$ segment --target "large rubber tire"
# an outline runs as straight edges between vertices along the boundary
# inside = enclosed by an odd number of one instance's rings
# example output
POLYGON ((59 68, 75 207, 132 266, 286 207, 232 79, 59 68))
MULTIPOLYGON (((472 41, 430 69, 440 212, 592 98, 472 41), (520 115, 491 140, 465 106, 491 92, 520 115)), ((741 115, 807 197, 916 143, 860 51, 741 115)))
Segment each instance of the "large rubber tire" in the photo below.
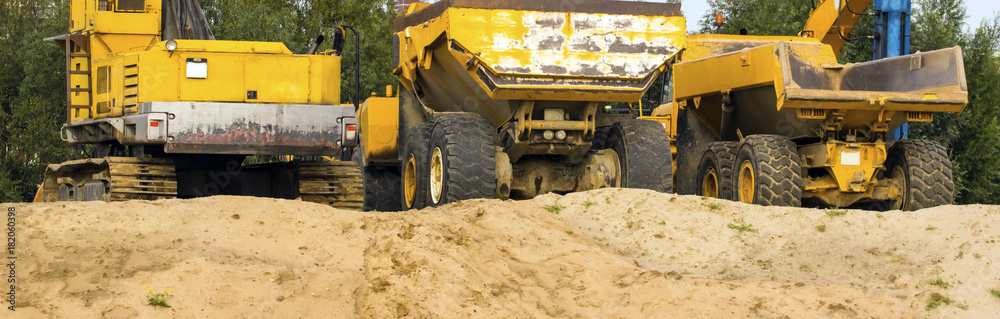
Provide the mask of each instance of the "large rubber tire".
POLYGON ((773 135, 753 135, 745 138, 741 144, 734 163, 733 191, 735 199, 742 202, 768 206, 789 206, 796 207, 801 206, 801 198, 803 181, 801 176, 800 161, 796 146, 788 137, 773 135))
POLYGON ((637 119, 618 122, 612 126, 608 136, 608 148, 613 149, 619 155, 620 173, 620 188, 632 188, 647 189, 665 193, 673 192, 673 173, 670 140, 661 123, 637 119))
POLYGON ((698 174, 699 180, 697 184, 698 191, 697 195, 712 197, 729 200, 734 200, 733 184, 734 172, 734 164, 740 142, 714 142, 709 144, 701 159, 698 169, 698 174))
POLYGON ((400 190, 401 180, 398 167, 382 167, 368 166, 362 168, 362 176, 364 191, 364 198, 363 211, 393 212, 401 210, 400 190))
POLYGON ((468 114, 447 114, 436 118, 431 135, 431 143, 428 150, 429 194, 428 206, 437 206, 462 200, 482 198, 493 198, 496 189, 495 162, 495 150, 493 146, 493 127, 484 119, 476 115, 468 114))
POLYGON ((428 168, 427 161, 429 156, 428 149, 434 124, 432 123, 422 123, 414 126, 407 130, 403 148, 403 161, 401 181, 401 208, 405 210, 412 209, 420 209, 426 206, 428 198, 427 192, 428 188, 428 168))
POLYGON ((902 179, 903 183, 901 195, 903 199, 890 202, 890 208, 910 211, 915 211, 921 209, 952 204, 954 197, 955 185, 953 180, 952 165, 945 148, 937 142, 928 140, 902 140, 896 142, 890 147, 886 164, 886 176, 890 178, 902 179))

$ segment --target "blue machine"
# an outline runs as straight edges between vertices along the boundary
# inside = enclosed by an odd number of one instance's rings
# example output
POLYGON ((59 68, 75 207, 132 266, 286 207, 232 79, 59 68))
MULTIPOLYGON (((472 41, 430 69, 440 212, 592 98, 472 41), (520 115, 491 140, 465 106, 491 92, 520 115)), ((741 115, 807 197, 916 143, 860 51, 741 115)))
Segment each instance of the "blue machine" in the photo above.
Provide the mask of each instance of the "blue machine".
MULTIPOLYGON (((911 12, 912 4, 911 0, 874 0, 875 18, 874 60, 910 54, 910 44, 911 12)), ((890 133, 889 140, 899 140, 908 138, 908 123, 890 133)))

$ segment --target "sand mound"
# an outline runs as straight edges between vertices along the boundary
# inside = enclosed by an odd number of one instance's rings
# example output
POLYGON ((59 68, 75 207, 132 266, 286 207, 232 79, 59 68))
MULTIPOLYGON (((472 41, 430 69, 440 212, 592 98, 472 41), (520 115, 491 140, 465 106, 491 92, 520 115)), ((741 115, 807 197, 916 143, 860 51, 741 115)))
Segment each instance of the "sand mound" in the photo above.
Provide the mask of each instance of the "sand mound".
POLYGON ((1000 287, 1000 208, 988 206, 949 206, 912 213, 847 211, 845 216, 830 216, 823 210, 760 207, 721 201, 632 190, 611 189, 562 196, 548 195, 529 201, 474 200, 410 213, 357 213, 296 201, 235 197, 146 202, 13 205, 18 211, 17 317, 96 317, 395 318, 508 318, 793 317, 945 317, 1000 318, 1000 299, 989 292, 1000 287), (158 293, 170 288, 169 308, 149 307, 147 287, 158 293), (928 311, 928 301, 941 297, 951 301, 928 311), (728 224, 749 226, 757 232, 729 229, 728 224), (558 212, 544 208, 558 202, 558 212), (929 283, 939 278, 948 285, 929 283))

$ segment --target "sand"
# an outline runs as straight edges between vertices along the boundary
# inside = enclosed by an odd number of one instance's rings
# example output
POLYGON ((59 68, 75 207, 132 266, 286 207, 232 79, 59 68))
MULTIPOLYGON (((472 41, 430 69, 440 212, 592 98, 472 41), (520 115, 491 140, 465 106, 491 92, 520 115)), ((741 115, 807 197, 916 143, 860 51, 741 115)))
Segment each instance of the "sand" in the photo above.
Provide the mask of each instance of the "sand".
POLYGON ((547 195, 528 201, 473 200, 408 213, 358 213, 298 201, 237 197, 157 201, 15 204, 17 215, 17 311, 0 310, 5 318, 226 318, 808 318, 1000 318, 1000 299, 989 292, 1000 287, 1000 206, 947 206, 915 212, 837 212, 813 209, 760 207, 724 201, 635 190, 607 189, 563 196, 547 195), (164 292, 169 288, 168 308, 148 306, 149 291, 164 292), (929 300, 945 297, 952 301, 927 310, 929 300), (729 224, 749 226, 757 231, 731 230, 729 224), (558 213, 545 208, 558 202, 558 213))

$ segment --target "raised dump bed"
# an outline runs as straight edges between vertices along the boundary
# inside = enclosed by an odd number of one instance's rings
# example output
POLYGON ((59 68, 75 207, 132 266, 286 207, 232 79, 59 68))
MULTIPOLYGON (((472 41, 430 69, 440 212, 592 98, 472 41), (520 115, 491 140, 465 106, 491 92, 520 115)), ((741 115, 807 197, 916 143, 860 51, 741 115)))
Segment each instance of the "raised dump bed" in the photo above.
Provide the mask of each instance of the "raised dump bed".
POLYGON ((479 113, 498 124, 513 118, 516 104, 506 100, 594 102, 637 101, 664 69, 664 62, 683 47, 686 34, 685 23, 677 5, 614 1, 580 1, 542 0, 538 1, 446 0, 419 9, 395 21, 398 60, 396 71, 408 91, 420 93, 434 111, 462 111, 479 113))

